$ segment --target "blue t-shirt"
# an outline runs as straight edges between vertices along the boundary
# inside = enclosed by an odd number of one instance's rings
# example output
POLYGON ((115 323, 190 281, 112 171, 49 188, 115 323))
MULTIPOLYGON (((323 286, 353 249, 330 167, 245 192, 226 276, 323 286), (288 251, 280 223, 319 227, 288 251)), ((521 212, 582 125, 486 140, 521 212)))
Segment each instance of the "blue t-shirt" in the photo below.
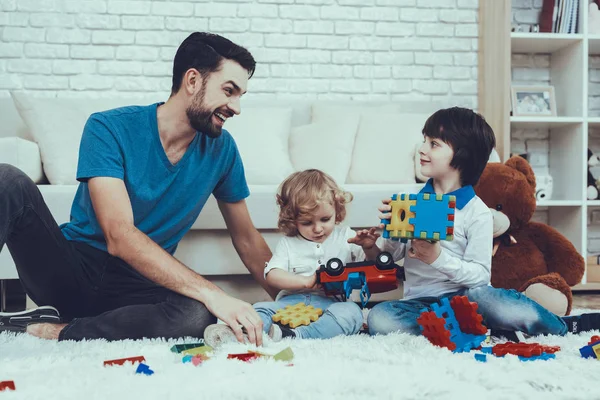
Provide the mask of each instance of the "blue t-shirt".
POLYGON ((197 132, 181 160, 174 166, 168 159, 160 141, 157 122, 157 103, 149 106, 130 106, 93 114, 86 123, 81 140, 77 173, 77 179, 80 183, 72 206, 70 222, 60 226, 64 235, 68 240, 83 242, 107 252, 107 245, 93 208, 87 182, 92 177, 114 177, 124 181, 131 202, 135 226, 168 252, 173 255, 179 242, 195 221, 211 193, 219 200, 226 202, 236 202, 247 197, 249 193, 241 158, 233 138, 225 129, 218 138, 212 138, 197 132))

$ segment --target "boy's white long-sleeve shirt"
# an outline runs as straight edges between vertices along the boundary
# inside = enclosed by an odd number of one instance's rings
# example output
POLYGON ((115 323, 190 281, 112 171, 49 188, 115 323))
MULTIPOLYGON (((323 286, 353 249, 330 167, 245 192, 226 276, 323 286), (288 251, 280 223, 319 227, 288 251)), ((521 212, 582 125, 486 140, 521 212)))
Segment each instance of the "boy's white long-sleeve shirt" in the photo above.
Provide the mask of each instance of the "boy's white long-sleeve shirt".
MULTIPOLYGON (((404 259, 404 264, 406 279, 404 286, 404 299, 412 299, 422 297, 435 297, 462 289, 490 284, 493 241, 493 221, 491 211, 480 198, 476 196, 472 186, 466 186, 449 194, 457 196, 455 213, 454 230, 454 237, 452 241, 440 241, 441 252, 438 258, 430 265, 419 260, 405 256, 411 244, 409 240, 406 244, 399 241, 384 239, 379 247, 384 251, 388 251, 392 254, 395 261, 404 259)), ((430 180, 421 192, 434 193, 430 180)))

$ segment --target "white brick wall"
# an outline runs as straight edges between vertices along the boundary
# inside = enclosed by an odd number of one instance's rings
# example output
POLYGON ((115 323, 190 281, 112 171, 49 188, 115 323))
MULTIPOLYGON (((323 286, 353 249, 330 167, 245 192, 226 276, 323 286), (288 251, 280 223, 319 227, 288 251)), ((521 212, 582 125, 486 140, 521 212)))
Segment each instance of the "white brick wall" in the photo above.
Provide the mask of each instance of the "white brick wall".
POLYGON ((221 34, 250 49, 259 63, 256 74, 249 84, 249 96, 271 98, 391 100, 400 99, 441 100, 476 108, 477 66, 478 0, 201 0, 197 1, 29 0, 0 0, 0 96, 6 96, 11 89, 43 91, 50 96, 94 95, 99 96, 129 95, 151 92, 168 93, 171 82, 172 59, 179 44, 190 32, 208 30, 221 34))

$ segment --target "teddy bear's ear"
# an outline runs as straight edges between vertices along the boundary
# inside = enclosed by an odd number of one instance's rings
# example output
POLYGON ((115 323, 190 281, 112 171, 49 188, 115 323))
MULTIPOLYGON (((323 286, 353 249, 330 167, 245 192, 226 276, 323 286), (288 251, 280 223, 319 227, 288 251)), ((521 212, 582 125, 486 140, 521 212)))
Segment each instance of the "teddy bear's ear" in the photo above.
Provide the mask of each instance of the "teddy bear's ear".
POLYGON ((514 156, 510 158, 505 164, 510 167, 524 174, 529 184, 534 188, 536 187, 535 175, 529 163, 523 158, 519 156, 514 156))

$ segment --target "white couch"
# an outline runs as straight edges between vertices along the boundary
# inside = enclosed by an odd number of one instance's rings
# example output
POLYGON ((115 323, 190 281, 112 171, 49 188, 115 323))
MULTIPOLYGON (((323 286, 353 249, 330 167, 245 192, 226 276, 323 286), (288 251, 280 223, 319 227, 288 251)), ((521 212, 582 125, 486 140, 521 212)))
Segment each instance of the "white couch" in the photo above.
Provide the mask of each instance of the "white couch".
MULTIPOLYGON (((244 162, 251 194, 247 201, 252 220, 273 250, 281 235, 276 231, 277 213, 275 194, 280 181, 294 170, 316 167, 325 170, 354 195, 345 223, 355 228, 372 226, 378 223, 376 208, 382 198, 398 192, 416 192, 423 186, 415 178, 419 167, 415 160, 415 150, 422 139, 421 131, 426 118, 443 105, 423 102, 389 103, 256 101, 250 100, 242 104, 242 114, 227 122, 225 127, 235 138, 244 162)), ((165 99, 157 96, 144 99, 109 98, 105 99, 57 98, 38 98, 35 94, 12 93, 12 98, 0 98, 0 162, 16 165, 36 181, 58 224, 68 221, 71 204, 77 187, 75 177, 79 142, 83 125, 90 113, 129 104, 147 104, 165 99)), ((235 252, 215 200, 211 197, 190 231, 183 239, 175 255, 181 261, 237 297, 253 302, 269 299, 267 293, 253 280, 235 252)), ((6 247, 0 254, 0 280, 18 278, 16 269, 6 247)), ((400 297, 400 290, 373 296, 373 300, 400 297)))

